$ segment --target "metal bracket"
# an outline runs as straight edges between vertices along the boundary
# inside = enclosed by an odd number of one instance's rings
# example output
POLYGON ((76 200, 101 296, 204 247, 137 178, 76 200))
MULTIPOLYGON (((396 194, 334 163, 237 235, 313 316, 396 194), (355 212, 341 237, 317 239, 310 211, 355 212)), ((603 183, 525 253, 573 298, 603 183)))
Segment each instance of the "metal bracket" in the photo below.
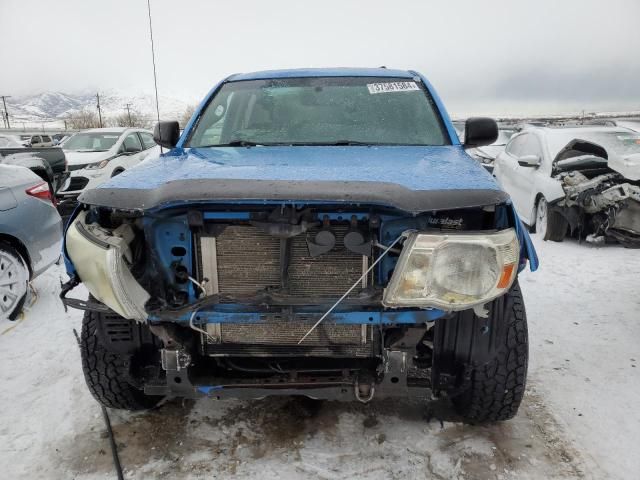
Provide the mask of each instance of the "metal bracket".
POLYGON ((173 350, 161 349, 161 361, 162 367, 165 371, 170 372, 178 372, 185 369, 190 365, 191 361, 190 355, 185 352, 181 350, 173 350))
POLYGON ((61 300, 64 306, 66 311, 67 307, 69 307, 80 310, 100 312, 105 313, 112 312, 108 307, 101 303, 96 302, 88 301, 72 298, 61 297, 61 300))
POLYGON ((222 339, 221 324, 219 323, 207 323, 205 327, 207 334, 207 338, 203 338, 203 342, 216 343, 221 343, 222 339))
POLYGON ((383 376, 382 380, 378 386, 380 390, 393 390, 397 392, 402 391, 408 391, 407 376, 408 364, 407 366, 408 353, 405 351, 398 351, 385 349, 383 352, 383 376))

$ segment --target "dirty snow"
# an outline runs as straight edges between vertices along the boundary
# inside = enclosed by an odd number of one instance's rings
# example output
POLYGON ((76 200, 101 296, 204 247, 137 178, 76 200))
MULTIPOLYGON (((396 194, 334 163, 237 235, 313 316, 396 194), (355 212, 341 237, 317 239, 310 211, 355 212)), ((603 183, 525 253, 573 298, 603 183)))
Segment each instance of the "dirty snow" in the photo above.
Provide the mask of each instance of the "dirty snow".
MULTIPOLYGON (((640 252, 613 246, 594 248, 571 241, 558 244, 535 240, 543 263, 540 271, 520 276, 530 322, 531 358, 527 395, 517 418, 495 426, 471 427, 460 424, 445 401, 426 406, 418 403, 378 401, 367 406, 278 398, 255 401, 170 401, 154 411, 138 414, 110 411, 126 479, 274 478, 351 479, 433 478, 438 479, 511 479, 638 478, 640 459, 635 452, 640 441, 640 385, 637 340, 640 336, 640 252)), ((0 456, 3 478, 94 479, 116 478, 100 411, 84 385, 73 328, 80 328, 81 314, 75 310, 65 313, 57 298, 61 268, 56 266, 34 282, 37 298, 19 323, 0 322, 0 456)))

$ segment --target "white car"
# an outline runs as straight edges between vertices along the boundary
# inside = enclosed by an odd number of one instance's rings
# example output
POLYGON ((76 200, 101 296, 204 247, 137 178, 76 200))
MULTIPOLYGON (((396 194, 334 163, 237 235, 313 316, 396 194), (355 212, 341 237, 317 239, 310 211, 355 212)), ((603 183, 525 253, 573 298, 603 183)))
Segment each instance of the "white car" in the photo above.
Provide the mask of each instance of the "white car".
POLYGON ((64 197, 76 197, 85 189, 95 188, 114 176, 136 165, 149 156, 161 153, 160 149, 155 143, 151 132, 143 129, 114 127, 93 129, 77 133, 66 140, 61 146, 65 153, 69 170, 71 174, 68 183, 57 195, 64 197))
POLYGON ((511 138, 504 151, 498 155, 495 161, 493 174, 510 196, 521 219, 546 240, 561 241, 568 232, 577 232, 580 237, 598 243, 604 242, 606 237, 612 238, 629 247, 640 247, 640 134, 626 128, 616 127, 591 126, 570 128, 536 127, 528 128, 511 138))

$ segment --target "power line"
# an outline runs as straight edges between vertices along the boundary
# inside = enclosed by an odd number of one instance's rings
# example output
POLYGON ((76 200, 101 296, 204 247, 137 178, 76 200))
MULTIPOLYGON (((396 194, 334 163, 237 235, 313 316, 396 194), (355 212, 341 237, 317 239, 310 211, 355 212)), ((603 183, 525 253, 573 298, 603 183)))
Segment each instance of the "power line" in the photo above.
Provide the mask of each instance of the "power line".
POLYGON ((9 116, 6 104, 6 98, 11 98, 11 96, 7 96, 3 95, 1 96, 0 97, 2 98, 4 109, 4 117, 2 117, 6 119, 6 124, 8 129, 12 128, 10 127, 9 116))
POLYGON ((152 57, 153 67, 154 80, 155 96, 156 101, 157 121, 160 122, 159 107, 158 96, 157 79, 155 55, 153 36, 152 27, 152 20, 151 15, 150 0, 147 0, 148 8, 149 23, 150 37, 152 57))

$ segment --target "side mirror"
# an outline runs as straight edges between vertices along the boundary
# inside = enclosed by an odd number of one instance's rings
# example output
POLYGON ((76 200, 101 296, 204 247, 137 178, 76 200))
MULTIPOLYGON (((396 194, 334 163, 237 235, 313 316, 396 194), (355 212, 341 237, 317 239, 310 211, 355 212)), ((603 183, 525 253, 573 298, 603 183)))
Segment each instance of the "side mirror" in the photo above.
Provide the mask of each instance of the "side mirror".
POLYGON ((495 142, 498 136, 498 128, 497 123, 493 119, 485 117, 473 117, 466 120, 464 134, 464 142, 463 146, 465 149, 489 145, 495 142))
POLYGON ((170 149, 175 147, 178 141, 180 136, 179 123, 176 121, 160 121, 155 125, 153 137, 154 141, 159 145, 170 149))
POLYGON ((527 167, 539 167, 541 163, 541 160, 539 156, 534 154, 529 154, 531 155, 525 155, 521 157, 518 157, 518 163, 520 166, 527 167))

